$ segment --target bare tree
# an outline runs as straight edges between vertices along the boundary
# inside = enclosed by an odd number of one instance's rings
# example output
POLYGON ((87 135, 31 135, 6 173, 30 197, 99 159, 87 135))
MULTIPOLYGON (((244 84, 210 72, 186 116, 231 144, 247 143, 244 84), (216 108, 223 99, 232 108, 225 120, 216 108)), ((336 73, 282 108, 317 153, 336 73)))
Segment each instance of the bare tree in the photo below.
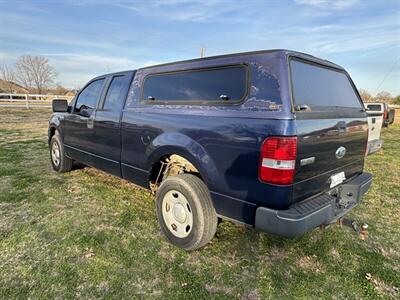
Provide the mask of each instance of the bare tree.
POLYGON ((7 92, 12 93, 14 92, 15 86, 15 74, 14 70, 10 67, 4 64, 2 65, 0 65, 0 79, 4 80, 3 87, 7 92))
POLYGON ((392 97, 390 93, 386 91, 382 91, 380 92, 375 96, 375 100, 377 101, 381 101, 386 103, 390 103, 392 99, 392 97))
POLYGON ((55 88, 51 91, 55 94, 58 95, 65 95, 68 91, 69 90, 64 87, 59 83, 57 83, 55 88))
POLYGON ((392 104, 399 105, 400 105, 400 95, 396 95, 398 96, 393 97, 392 104))
POLYGON ((29 89, 34 90, 40 95, 45 89, 50 87, 53 83, 57 76, 57 73, 53 67, 49 63, 48 59, 42 56, 37 56, 25 55, 20 57, 16 63, 16 76, 18 83, 25 87, 29 89))
POLYGON ((367 90, 361 89, 360 88, 359 93, 364 103, 365 102, 369 102, 373 101, 373 97, 372 96, 367 90))

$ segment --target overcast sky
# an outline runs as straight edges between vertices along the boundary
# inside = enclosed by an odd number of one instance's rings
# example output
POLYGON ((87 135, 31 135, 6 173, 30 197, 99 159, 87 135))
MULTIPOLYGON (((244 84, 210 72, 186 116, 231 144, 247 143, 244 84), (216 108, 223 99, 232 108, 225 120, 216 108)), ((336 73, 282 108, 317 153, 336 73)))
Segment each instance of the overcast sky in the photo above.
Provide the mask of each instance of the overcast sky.
POLYGON ((68 87, 80 87, 92 77, 108 72, 132 69, 147 65, 199 57, 200 47, 205 47, 207 56, 264 49, 285 48, 304 52, 332 61, 345 67, 350 73, 358 88, 366 89, 372 93, 378 88, 400 95, 400 0, 336 0, 236 1, 203 0, 199 1, 172 0, 168 1, 91 1, 87 0, 55 1, 36 0, 26 1, 0 1, 0 63, 12 64, 22 54, 45 55, 59 72, 58 81, 68 87))

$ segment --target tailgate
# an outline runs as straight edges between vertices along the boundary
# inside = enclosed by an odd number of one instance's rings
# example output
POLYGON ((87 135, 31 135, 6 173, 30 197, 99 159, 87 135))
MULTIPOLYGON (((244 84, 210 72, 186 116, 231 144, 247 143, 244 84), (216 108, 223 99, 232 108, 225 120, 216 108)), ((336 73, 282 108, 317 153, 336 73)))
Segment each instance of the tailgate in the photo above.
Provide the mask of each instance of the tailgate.
POLYGON ((368 113, 368 141, 371 141, 380 139, 380 134, 383 122, 383 118, 382 115, 377 115, 368 113))
POLYGON ((358 118, 298 120, 298 154, 296 164, 296 169, 294 191, 294 203, 301 200, 327 190, 331 189, 331 176, 343 172, 346 179, 350 178, 361 173, 363 169, 367 138, 367 127, 365 117, 358 118))
POLYGON ((380 134, 383 123, 383 104, 365 104, 368 109, 367 113, 368 115, 368 124, 369 130, 368 137, 368 141, 372 141, 380 139, 380 134))
POLYGON ((362 173, 368 136, 368 125, 365 111, 350 79, 345 71, 302 60, 291 59, 292 93, 296 118, 298 145, 293 195, 293 202, 297 202, 328 190, 358 174, 362 173))

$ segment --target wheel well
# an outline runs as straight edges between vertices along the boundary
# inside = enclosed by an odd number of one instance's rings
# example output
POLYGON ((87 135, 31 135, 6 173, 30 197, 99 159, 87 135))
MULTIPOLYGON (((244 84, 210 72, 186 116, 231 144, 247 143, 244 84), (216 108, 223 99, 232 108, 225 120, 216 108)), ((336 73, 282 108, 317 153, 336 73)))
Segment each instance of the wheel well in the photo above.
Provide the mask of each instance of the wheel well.
POLYGON ((56 129, 55 127, 50 127, 49 135, 48 139, 48 143, 50 143, 52 137, 55 135, 56 129))
POLYGON ((161 157, 157 162, 153 163, 149 178, 149 182, 150 188, 154 193, 162 181, 169 176, 184 173, 189 173, 198 176, 201 180, 202 178, 199 171, 189 160, 182 156, 175 154, 169 154, 161 157))

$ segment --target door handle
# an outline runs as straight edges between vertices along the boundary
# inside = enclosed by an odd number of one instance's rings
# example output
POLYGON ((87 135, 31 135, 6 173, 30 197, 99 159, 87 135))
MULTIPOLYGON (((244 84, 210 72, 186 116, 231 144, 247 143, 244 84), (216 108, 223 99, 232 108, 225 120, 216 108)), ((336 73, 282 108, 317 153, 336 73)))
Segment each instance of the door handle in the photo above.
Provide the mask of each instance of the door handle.
POLYGON ((94 127, 94 119, 93 117, 89 117, 87 120, 87 128, 89 129, 93 129, 94 127))

